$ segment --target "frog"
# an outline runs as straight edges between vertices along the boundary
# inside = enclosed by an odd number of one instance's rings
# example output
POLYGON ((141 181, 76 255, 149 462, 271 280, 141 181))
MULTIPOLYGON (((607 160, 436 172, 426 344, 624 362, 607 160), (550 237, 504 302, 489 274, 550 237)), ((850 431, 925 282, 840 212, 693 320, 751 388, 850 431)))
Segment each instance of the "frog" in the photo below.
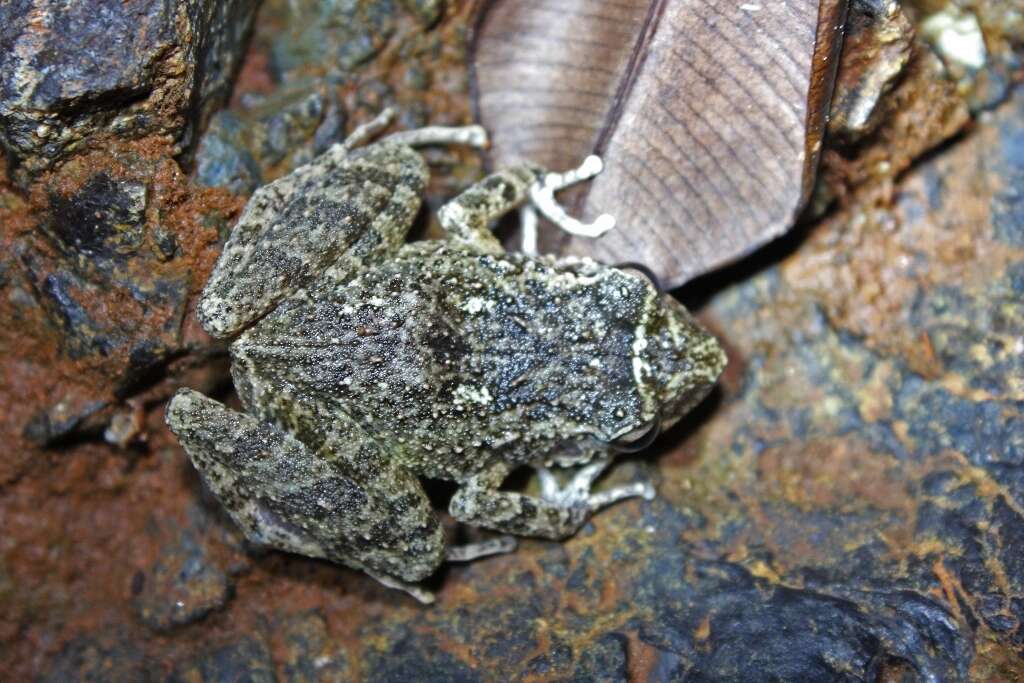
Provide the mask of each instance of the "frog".
POLYGON ((188 388, 179 389, 166 408, 166 421, 206 485, 250 543, 349 566, 429 604, 435 596, 422 585, 443 564, 513 550, 516 536, 561 540, 574 534, 599 510, 624 499, 656 496, 649 480, 595 489, 595 484, 619 454, 642 449, 705 398, 726 366, 719 341, 640 269, 612 267, 589 259, 506 251, 491 227, 509 211, 538 210, 563 230, 596 235, 614 226, 610 215, 583 224, 554 200, 554 193, 601 170, 596 156, 571 171, 555 174, 529 163, 496 170, 436 210, 444 238, 407 241, 430 174, 420 147, 439 145, 487 146, 486 132, 478 126, 431 126, 380 136, 394 115, 387 110, 320 156, 254 192, 229 236, 196 305, 196 318, 210 335, 228 344, 233 382, 242 411, 188 388), (425 479, 455 484, 447 512, 458 523, 501 534, 475 543, 452 545, 424 487, 425 479), (502 489, 510 474, 524 467, 536 473, 532 490, 502 489))

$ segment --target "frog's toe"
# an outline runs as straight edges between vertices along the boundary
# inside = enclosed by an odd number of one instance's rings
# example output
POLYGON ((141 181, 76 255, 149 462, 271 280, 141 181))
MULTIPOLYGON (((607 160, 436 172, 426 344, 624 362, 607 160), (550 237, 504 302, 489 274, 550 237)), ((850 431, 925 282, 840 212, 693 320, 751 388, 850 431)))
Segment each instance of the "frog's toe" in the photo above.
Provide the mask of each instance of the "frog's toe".
POLYGON ((365 570, 369 576, 388 588, 400 590, 411 596, 424 605, 428 605, 432 604, 436 601, 436 597, 434 593, 415 584, 406 582, 386 575, 365 570))
POLYGON ((653 485, 645 481, 620 486, 596 493, 590 493, 595 481, 606 468, 609 461, 602 460, 587 465, 577 472, 565 487, 561 487, 555 475, 543 467, 536 467, 541 486, 541 498, 547 502, 566 508, 573 507, 584 508, 593 512, 624 499, 636 497, 652 500, 656 494, 653 485))
POLYGON ((570 216, 554 197, 555 192, 594 177, 603 170, 603 164, 599 156, 591 155, 578 167, 562 173, 548 173, 530 188, 530 200, 532 205, 551 222, 567 233, 585 237, 596 238, 615 227, 615 218, 608 214, 602 214, 592 223, 586 224, 570 216))
POLYGON ((482 126, 476 125, 454 127, 440 126, 431 126, 397 132, 387 136, 386 141, 404 144, 414 147, 433 145, 461 145, 485 150, 489 145, 489 139, 486 131, 482 126))
POLYGON ((558 479, 547 467, 536 467, 541 486, 541 498, 548 502, 563 507, 589 507, 590 492, 595 481, 609 465, 610 459, 599 459, 583 467, 575 472, 568 484, 564 487, 560 486, 558 479))
POLYGON ((654 487, 648 482, 635 482, 635 483, 616 487, 587 496, 587 506, 592 511, 596 511, 621 500, 637 497, 641 497, 647 500, 652 500, 656 494, 654 487))
POLYGON ((446 549, 445 559, 450 562, 465 562, 488 556, 513 552, 517 546, 516 538, 506 535, 484 541, 457 546, 451 546, 446 549))

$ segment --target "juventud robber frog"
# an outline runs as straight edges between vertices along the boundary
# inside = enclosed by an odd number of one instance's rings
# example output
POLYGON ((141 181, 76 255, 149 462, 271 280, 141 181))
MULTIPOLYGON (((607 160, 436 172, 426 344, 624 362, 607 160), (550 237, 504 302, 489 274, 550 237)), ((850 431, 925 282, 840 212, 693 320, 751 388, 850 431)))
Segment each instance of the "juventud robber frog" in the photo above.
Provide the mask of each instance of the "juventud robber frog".
POLYGON ((185 388, 169 403, 166 420, 206 482, 250 541, 358 568, 427 602, 433 597, 416 585, 447 560, 463 560, 512 548, 508 536, 470 546, 446 547, 442 528, 420 483, 421 476, 457 482, 449 513, 458 521, 511 534, 558 539, 572 535, 598 508, 631 496, 653 497, 651 485, 641 482, 593 493, 589 489, 617 452, 647 445, 660 428, 671 425, 705 396, 726 364, 721 347, 675 300, 660 293, 647 278, 585 259, 540 257, 506 252, 488 228, 493 219, 524 204, 534 205, 566 229, 604 229, 577 223, 554 204, 552 192, 598 171, 591 165, 566 174, 546 174, 529 164, 503 170, 484 179, 438 210, 445 240, 404 243, 427 181, 426 163, 412 147, 423 144, 485 144, 481 128, 429 128, 397 133, 371 144, 367 141, 390 122, 386 113, 307 165, 256 191, 232 233, 200 299, 197 315, 208 333, 231 338, 232 374, 245 414, 185 388), (498 489, 509 472, 523 464, 536 467, 541 484, 538 497, 498 489), (548 467, 574 466, 575 474, 564 488, 548 467))

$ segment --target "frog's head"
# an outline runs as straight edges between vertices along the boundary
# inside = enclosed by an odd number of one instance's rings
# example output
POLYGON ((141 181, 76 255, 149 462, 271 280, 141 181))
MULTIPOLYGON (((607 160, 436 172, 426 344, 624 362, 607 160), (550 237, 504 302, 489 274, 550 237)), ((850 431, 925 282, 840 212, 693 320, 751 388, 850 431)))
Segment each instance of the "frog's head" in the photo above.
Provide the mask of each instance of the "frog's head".
POLYGON ((621 450, 636 450, 647 445, 660 431, 672 426, 708 394, 726 365, 726 355, 715 337, 701 327, 683 305, 670 296, 659 291, 655 284, 645 277, 646 294, 640 317, 636 326, 632 346, 632 373, 644 414, 655 416, 644 424, 617 438, 614 444, 621 450))
POLYGON ((714 336, 701 327, 681 304, 669 295, 661 295, 658 308, 643 326, 643 336, 637 338, 636 373, 649 376, 647 383, 652 389, 658 403, 663 428, 675 423, 707 395, 724 369, 727 361, 724 351, 714 336))
POLYGON ((725 354, 715 338, 701 327, 681 304, 662 292, 641 266, 611 267, 588 260, 564 259, 559 264, 559 276, 535 267, 545 286, 558 292, 557 317, 545 331, 560 334, 565 356, 553 359, 551 363, 573 369, 560 377, 557 387, 546 389, 564 405, 563 422, 551 429, 564 431, 570 424, 580 438, 555 443, 556 460, 562 464, 584 462, 603 450, 636 451, 647 447, 662 430, 674 424, 708 394, 726 364, 725 354))

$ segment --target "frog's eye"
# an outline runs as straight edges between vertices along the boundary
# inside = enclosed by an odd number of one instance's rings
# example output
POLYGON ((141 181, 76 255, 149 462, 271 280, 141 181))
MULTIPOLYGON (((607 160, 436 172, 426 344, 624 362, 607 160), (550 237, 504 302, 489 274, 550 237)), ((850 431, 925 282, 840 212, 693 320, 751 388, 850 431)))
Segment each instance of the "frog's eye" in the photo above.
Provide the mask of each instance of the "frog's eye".
POLYGON ((647 281, 658 293, 665 293, 656 274, 646 266, 640 263, 627 262, 613 266, 617 269, 639 279, 647 281))
POLYGON ((619 452, 628 453, 638 452, 650 446, 656 438, 660 432, 661 420, 659 415, 656 416, 643 425, 617 438, 609 444, 613 449, 619 452))

